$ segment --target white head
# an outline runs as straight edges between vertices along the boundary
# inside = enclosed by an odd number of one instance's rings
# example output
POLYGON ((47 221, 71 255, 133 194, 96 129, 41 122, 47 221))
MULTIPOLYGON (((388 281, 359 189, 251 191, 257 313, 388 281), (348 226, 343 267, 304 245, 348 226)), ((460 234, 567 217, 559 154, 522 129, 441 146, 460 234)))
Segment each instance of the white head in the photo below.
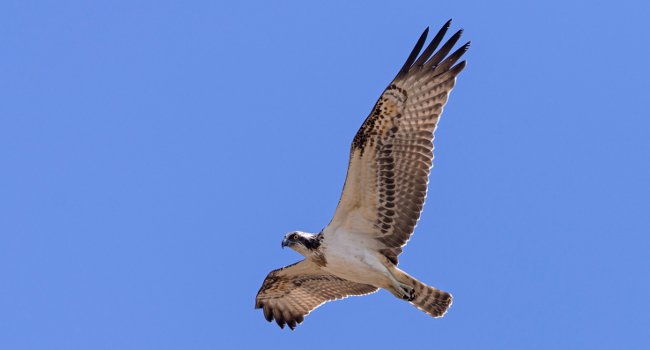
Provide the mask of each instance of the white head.
POLYGON ((320 235, 314 234, 298 231, 294 231, 286 234, 282 242, 282 247, 288 247, 296 251, 302 255, 307 257, 317 250, 320 245, 320 235))

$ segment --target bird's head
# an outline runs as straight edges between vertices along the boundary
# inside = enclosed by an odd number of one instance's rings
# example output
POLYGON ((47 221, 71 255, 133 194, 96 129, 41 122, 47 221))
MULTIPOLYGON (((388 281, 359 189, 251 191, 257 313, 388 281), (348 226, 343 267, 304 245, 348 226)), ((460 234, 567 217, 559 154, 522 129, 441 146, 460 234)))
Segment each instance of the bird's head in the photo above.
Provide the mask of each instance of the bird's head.
POLYGON ((295 231, 286 234, 282 242, 282 247, 288 247, 296 251, 306 257, 319 247, 320 241, 318 235, 299 231, 295 231))

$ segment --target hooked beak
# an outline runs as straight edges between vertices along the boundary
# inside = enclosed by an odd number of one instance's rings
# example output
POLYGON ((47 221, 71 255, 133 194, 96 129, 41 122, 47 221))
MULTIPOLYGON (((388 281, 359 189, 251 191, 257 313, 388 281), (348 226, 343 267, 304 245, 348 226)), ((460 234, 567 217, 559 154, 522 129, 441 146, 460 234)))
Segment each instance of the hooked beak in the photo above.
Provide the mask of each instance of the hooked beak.
POLYGON ((289 245, 289 242, 287 238, 285 237, 283 240, 281 245, 282 247, 283 248, 289 245))

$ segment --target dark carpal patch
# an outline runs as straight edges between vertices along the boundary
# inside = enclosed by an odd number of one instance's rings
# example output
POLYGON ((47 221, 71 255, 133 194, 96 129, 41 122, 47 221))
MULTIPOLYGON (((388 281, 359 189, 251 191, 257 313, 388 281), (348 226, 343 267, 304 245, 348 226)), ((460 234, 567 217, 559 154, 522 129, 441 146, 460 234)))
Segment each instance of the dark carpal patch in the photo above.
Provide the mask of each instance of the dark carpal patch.
MULTIPOLYGON (((362 156, 367 146, 378 146, 375 142, 380 142, 381 138, 385 136, 382 126, 387 123, 392 123, 401 118, 401 109, 405 103, 408 97, 407 92, 394 84, 391 84, 385 91, 375 105, 371 113, 366 119, 355 136, 352 143, 352 149, 359 149, 362 156), (378 140, 376 136, 380 136, 378 140)), ((394 135, 397 130, 397 126, 392 125, 389 133, 394 135)))

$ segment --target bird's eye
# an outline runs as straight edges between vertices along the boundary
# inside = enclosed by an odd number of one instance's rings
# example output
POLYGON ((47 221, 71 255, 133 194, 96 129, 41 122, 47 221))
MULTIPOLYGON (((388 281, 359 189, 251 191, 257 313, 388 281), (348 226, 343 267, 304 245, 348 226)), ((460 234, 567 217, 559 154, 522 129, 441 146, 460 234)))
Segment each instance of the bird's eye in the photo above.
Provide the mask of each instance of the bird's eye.
POLYGON ((295 240, 297 237, 297 235, 295 234, 291 234, 289 238, 291 240, 295 240))

